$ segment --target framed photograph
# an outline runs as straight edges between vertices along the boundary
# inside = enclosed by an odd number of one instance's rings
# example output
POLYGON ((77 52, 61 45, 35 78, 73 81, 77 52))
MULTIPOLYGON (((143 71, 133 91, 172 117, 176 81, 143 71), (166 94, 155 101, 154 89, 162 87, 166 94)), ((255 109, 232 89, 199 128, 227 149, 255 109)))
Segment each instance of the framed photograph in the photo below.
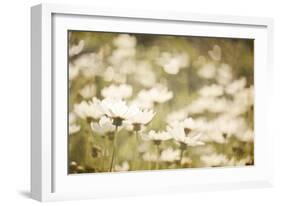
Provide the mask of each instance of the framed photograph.
POLYGON ((33 198, 42 201, 106 197, 142 194, 183 192, 272 186, 272 137, 267 111, 270 106, 270 82, 272 75, 272 20, 267 18, 202 15, 183 13, 158 13, 143 11, 136 11, 45 4, 32 7, 31 11, 32 69, 32 110, 31 193, 33 198))

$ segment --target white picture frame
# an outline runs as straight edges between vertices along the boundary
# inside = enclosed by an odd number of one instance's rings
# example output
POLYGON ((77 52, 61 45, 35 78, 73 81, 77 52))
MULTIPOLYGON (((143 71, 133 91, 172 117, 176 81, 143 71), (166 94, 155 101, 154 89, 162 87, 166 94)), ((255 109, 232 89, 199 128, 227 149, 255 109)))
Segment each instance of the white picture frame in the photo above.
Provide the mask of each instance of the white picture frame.
POLYGON ((202 191, 208 191, 216 189, 234 189, 256 187, 268 187, 273 185, 273 137, 270 131, 270 121, 267 114, 267 110, 271 104, 270 90, 273 66, 273 20, 268 18, 244 17, 179 13, 138 11, 103 8, 96 8, 65 5, 47 4, 41 4, 31 8, 31 47, 32 51, 31 86, 32 97, 31 102, 32 113, 31 118, 32 125, 31 132, 31 197, 40 201, 48 201, 119 196, 126 195, 202 191), (185 34, 199 36, 214 36, 221 37, 254 38, 256 42, 255 49, 255 166, 248 168, 226 168, 169 170, 160 171, 107 174, 92 174, 71 176, 67 175, 67 160, 65 134, 67 123, 67 107, 65 103, 67 87, 66 70, 56 68, 66 68, 67 49, 66 33, 68 29, 72 29, 144 33, 146 32, 160 34, 185 34))

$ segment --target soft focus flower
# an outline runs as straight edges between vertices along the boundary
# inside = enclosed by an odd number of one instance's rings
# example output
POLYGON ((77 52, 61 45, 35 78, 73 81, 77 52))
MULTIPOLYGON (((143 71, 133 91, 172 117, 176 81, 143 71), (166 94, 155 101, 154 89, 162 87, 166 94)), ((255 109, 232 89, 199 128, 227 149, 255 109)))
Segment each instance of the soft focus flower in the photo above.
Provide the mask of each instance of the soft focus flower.
POLYGON ((77 57, 74 61, 74 65, 78 66, 82 73, 85 78, 90 79, 94 77, 95 76, 99 76, 103 74, 104 70, 104 62, 102 53, 87 53, 80 55, 78 59, 77 57))
POLYGON ((74 105, 74 111, 77 116, 83 119, 91 118, 94 119, 98 119, 102 116, 104 115, 104 111, 101 105, 101 101, 94 97, 92 100, 93 101, 82 101, 81 103, 77 104, 74 105))
POLYGON ((188 146, 199 146, 204 145, 204 141, 203 143, 200 138, 201 138, 201 134, 199 133, 190 133, 186 135, 185 130, 184 132, 184 127, 183 127, 180 125, 173 125, 172 127, 168 126, 167 129, 168 132, 175 141, 181 144, 184 144, 188 146))
POLYGON ((122 172, 125 171, 129 171, 130 167, 129 163, 126 161, 124 161, 124 163, 123 161, 121 165, 116 165, 114 169, 116 171, 122 172))
POLYGON ((157 61, 158 64, 163 67, 164 71, 169 74, 173 74, 173 75, 177 74, 180 70, 182 68, 188 67, 190 63, 189 56, 187 53, 172 54, 167 52, 163 52, 157 61))
POLYGON ((133 91, 132 86, 126 84, 122 84, 117 86, 113 84, 108 87, 102 89, 101 93, 104 98, 109 98, 124 99, 129 98, 131 96, 133 91))
POLYGON ((91 127, 93 131, 94 132, 98 133, 100 135, 106 135, 115 131, 115 127, 112 123, 111 119, 107 118, 109 117, 103 116, 102 116, 98 123, 94 122, 91 122, 91 127))
POLYGON ((225 98, 210 98, 207 100, 208 106, 206 107, 207 111, 214 113, 219 113, 224 112, 230 109, 228 107, 230 104, 229 100, 228 100, 225 98))
POLYGON ((109 59, 109 61, 114 68, 122 67, 122 64, 130 58, 134 58, 136 52, 135 48, 118 48, 113 51, 112 55, 109 59))
POLYGON ((227 115, 220 115, 219 117, 213 120, 213 123, 214 127, 219 128, 220 131, 226 134, 228 134, 228 136, 235 135, 239 134, 240 131, 245 130, 247 126, 246 125, 245 119, 241 117, 235 117, 227 115))
POLYGON ((151 63, 147 61, 141 61, 136 64, 135 74, 134 76, 135 80, 145 87, 152 87, 156 82, 156 76, 152 69, 151 63))
POLYGON ((253 162, 251 157, 250 156, 246 156, 248 157, 238 160, 237 158, 233 157, 229 160, 227 164, 229 165, 227 166, 242 166, 249 165, 253 165, 253 162))
POLYGON ((206 129, 206 132, 204 132, 204 135, 202 135, 202 140, 205 142, 214 142, 220 144, 226 144, 228 141, 228 136, 230 136, 226 133, 223 133, 222 131, 217 128, 210 128, 206 129))
POLYGON ((189 114, 194 114, 203 113, 209 106, 210 98, 208 98, 202 97, 204 98, 199 98, 190 103, 190 105, 188 105, 187 109, 189 114))
POLYGON ((76 66, 75 65, 70 63, 69 66, 69 79, 70 81, 75 79, 79 74, 80 69, 78 68, 80 67, 76 66))
POLYGON ((125 75, 132 74, 136 71, 137 64, 136 60, 132 58, 127 58, 129 59, 125 59, 117 66, 119 67, 115 68, 119 72, 122 74, 127 74, 125 75))
POLYGON ((241 106, 248 107, 252 106, 254 103, 254 89, 252 85, 251 87, 247 88, 244 89, 238 92, 234 95, 234 102, 241 105, 241 106))
POLYGON ((138 146, 137 151, 142 154, 148 151, 149 149, 149 142, 143 141, 145 142, 141 142, 138 146))
POLYGON ((182 157, 181 162, 180 160, 180 164, 183 166, 181 167, 191 167, 191 166, 193 162, 192 158, 188 157, 182 157))
POLYGON ((185 108, 175 111, 172 112, 168 114, 166 118, 166 122, 169 124, 172 124, 173 122, 180 121, 184 120, 188 115, 188 111, 187 108, 185 108))
POLYGON ((215 154, 217 153, 213 154, 207 155, 202 155, 200 158, 202 162, 203 162, 205 166, 210 167, 226 166, 228 164, 229 160, 226 155, 222 154, 215 154))
POLYGON ((170 147, 162 151, 160 157, 160 161, 168 162, 172 162, 180 160, 180 150, 176 149, 178 150, 175 150, 170 147))
POLYGON ((171 137, 169 133, 165 131, 160 131, 156 132, 155 130, 150 130, 148 134, 143 134, 142 136, 144 140, 157 141, 165 141, 171 139, 171 137))
POLYGON ((80 95, 85 99, 89 99, 93 97, 96 93, 96 88, 95 84, 88 84, 84 86, 79 92, 80 95))
POLYGON ((121 34, 119 35, 113 40, 113 44, 117 47, 122 48, 134 48, 136 45, 136 38, 134 36, 126 34, 121 34))
POLYGON ((167 87, 166 87, 162 85, 158 85, 149 90, 143 90, 139 92, 138 97, 140 99, 144 101, 158 103, 162 103, 166 102, 172 98, 173 96, 173 95, 172 91, 168 91, 167 87))
POLYGON ((72 124, 76 123, 77 118, 76 117, 76 116, 74 112, 70 112, 69 115, 69 124, 72 124))
POLYGON ((81 127, 79 126, 81 125, 77 125, 76 122, 76 117, 74 113, 72 111, 69 115, 69 134, 73 134, 79 132, 81 127))
POLYGON ((201 55, 202 56, 198 56, 198 58, 193 62, 193 66, 197 67, 201 67, 206 64, 206 58, 205 57, 201 55))
POLYGON ((244 89, 246 85, 246 80, 245 78, 241 78, 238 80, 236 80, 232 82, 228 85, 227 84, 226 90, 225 88, 227 94, 233 95, 238 92, 244 89))
POLYGON ((144 161, 153 162, 159 161, 158 160, 158 155, 155 153, 149 152, 147 152, 142 155, 144 156, 142 156, 144 161))
POLYGON ((80 40, 77 45, 71 45, 69 49, 69 56, 71 57, 76 55, 80 53, 83 49, 85 44, 84 40, 80 40))
POLYGON ((69 134, 72 134, 76 133, 80 131, 80 125, 75 124, 71 124, 70 126, 69 124, 69 134))
POLYGON ((206 97, 217 97, 223 95, 224 90, 222 86, 214 84, 213 84, 209 86, 205 86, 200 89, 199 92, 200 95, 206 97))
POLYGON ((216 73, 216 67, 214 63, 210 62, 208 63, 203 65, 198 69, 197 73, 199 76, 200 77, 206 79, 213 79, 215 77, 216 73))
POLYGON ((208 52, 209 56, 213 59, 212 60, 216 61, 220 61, 221 59, 221 49, 218 45, 214 45, 211 51, 210 49, 208 52))
POLYGON ((254 138, 254 134, 253 130, 249 129, 246 130, 242 132, 240 133, 242 134, 237 134, 237 139, 243 142, 253 142, 254 138))
POLYGON ((230 159, 225 155, 224 154, 220 154, 214 153, 215 154, 207 155, 202 155, 200 158, 204 165, 205 166, 210 167, 227 166, 243 166, 248 164, 252 162, 251 157, 248 156, 248 157, 238 160, 237 158, 233 157, 230 159))
POLYGON ((134 36, 126 34, 121 34, 117 36, 113 41, 114 46, 117 47, 112 53, 112 54, 109 58, 109 62, 115 67, 121 67, 124 62, 129 60, 127 59, 134 58, 136 51, 135 47, 136 45, 136 39, 134 36))
POLYGON ((224 64, 221 64, 219 68, 217 70, 216 79, 218 83, 222 85, 226 85, 230 83, 231 82, 233 77, 232 70, 231 66, 227 64, 223 63, 224 64))

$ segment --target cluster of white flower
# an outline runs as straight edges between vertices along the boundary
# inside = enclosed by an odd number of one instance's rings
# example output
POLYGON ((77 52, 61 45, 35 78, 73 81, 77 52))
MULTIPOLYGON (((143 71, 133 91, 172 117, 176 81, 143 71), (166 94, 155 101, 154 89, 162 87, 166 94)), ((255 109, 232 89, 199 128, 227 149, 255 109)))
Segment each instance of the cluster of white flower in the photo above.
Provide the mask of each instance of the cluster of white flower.
MULTIPOLYGON (((78 116, 83 119, 88 119, 93 121, 100 119, 99 125, 100 129, 104 129, 101 127, 108 127, 109 123, 111 123, 116 126, 122 126, 123 121, 127 121, 134 125, 135 124, 147 125, 151 121, 155 114, 152 110, 144 110, 134 105, 128 105, 124 100, 112 98, 106 98, 101 101, 95 97, 91 101, 85 102, 87 101, 82 101, 81 103, 74 106, 74 110, 77 115, 78 116)), ((97 128, 96 126, 92 128, 97 128)), ((106 130, 108 128, 103 128, 106 130)), ((96 125, 96 123, 92 124, 96 125)))

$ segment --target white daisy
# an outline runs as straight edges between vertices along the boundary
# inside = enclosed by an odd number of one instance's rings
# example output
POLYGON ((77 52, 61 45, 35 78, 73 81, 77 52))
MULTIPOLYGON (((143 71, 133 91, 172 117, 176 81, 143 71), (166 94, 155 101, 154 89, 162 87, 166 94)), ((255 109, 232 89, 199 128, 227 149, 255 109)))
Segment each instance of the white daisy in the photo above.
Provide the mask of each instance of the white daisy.
POLYGON ((98 119, 102 116, 104 115, 104 111, 102 107, 101 106, 101 101, 94 97, 91 101, 85 102, 87 101, 82 101, 81 103, 77 104, 74 105, 74 111, 77 116, 83 119, 88 119, 86 118, 94 119, 98 119))
POLYGON ((98 133, 100 135, 106 135, 114 132, 115 131, 115 127, 112 123, 111 119, 107 118, 109 117, 103 116, 102 116, 98 123, 94 122, 91 122, 91 128, 93 131, 94 132, 98 133))
POLYGON ((204 145, 204 141, 203 143, 200 138, 201 138, 202 134, 200 133, 192 133, 186 134, 186 133, 183 126, 179 125, 174 125, 172 126, 168 126, 167 129, 168 132, 175 141, 181 145, 179 146, 191 146, 191 147, 195 146, 199 146, 204 145))
POLYGON ((145 125, 149 123, 155 115, 155 111, 154 113, 153 110, 146 109, 142 110, 138 108, 136 114, 132 116, 129 120, 133 124, 138 124, 145 125))
POLYGON ((138 113, 139 109, 135 106, 128 106, 125 101, 119 99, 115 99, 107 98, 101 101, 101 106, 103 110, 107 116, 113 119, 113 124, 116 126, 121 126, 123 121, 124 120, 128 120, 138 113))

